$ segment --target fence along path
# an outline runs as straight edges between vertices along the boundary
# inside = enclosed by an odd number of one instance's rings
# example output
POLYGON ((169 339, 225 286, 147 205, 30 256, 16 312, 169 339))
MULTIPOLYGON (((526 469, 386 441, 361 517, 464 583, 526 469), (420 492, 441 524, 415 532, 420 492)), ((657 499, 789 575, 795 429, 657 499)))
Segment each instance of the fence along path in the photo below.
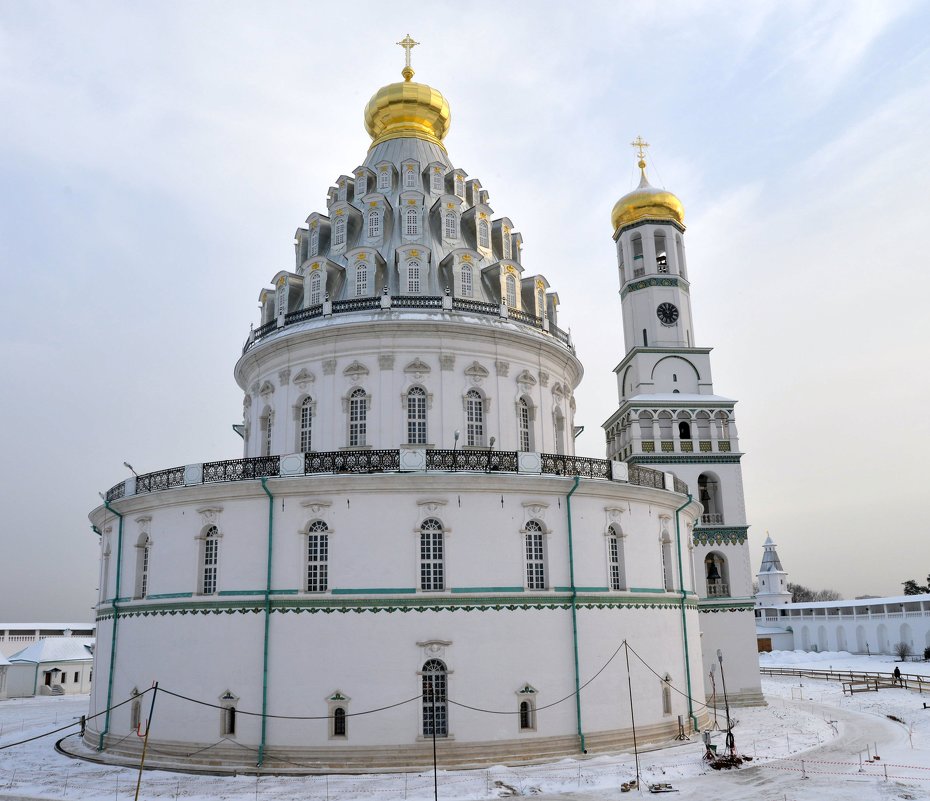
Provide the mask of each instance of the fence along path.
POLYGON ((789 676, 843 682, 845 691, 850 693, 868 690, 876 691, 882 688, 900 688, 917 690, 921 694, 925 691, 930 692, 930 676, 915 674, 901 673, 900 679, 896 679, 892 672, 840 670, 822 670, 798 668, 760 667, 760 674, 768 676, 789 676))

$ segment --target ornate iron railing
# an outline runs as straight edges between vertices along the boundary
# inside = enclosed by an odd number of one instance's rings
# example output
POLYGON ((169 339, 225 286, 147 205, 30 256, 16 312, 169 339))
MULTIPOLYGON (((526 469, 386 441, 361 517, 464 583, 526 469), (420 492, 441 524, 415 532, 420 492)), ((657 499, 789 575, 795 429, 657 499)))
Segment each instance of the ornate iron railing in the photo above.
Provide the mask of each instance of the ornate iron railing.
POLYGON ((552 454, 541 454, 542 470, 543 474, 549 474, 575 476, 576 475, 588 478, 601 478, 608 479, 612 477, 611 463, 607 460, 552 454))
MULTIPOLYGON (((323 310, 322 304, 318 304, 289 313, 285 317, 285 325, 296 323, 306 320, 317 318, 322 316, 323 310)), ((256 339, 259 337, 256 331, 256 339)))
POLYGON ((206 463, 203 464, 203 483, 244 480, 278 476, 280 471, 280 456, 264 456, 206 463))
POLYGON ((508 313, 509 318, 538 327, 542 327, 542 319, 539 317, 517 309, 509 308, 508 313))
POLYGON ((391 472, 399 470, 400 465, 399 450, 354 450, 348 451, 306 453, 304 457, 304 474, 335 473, 356 473, 391 472))
MULTIPOLYGON (((403 295, 390 297, 390 308, 424 308, 441 309, 443 305, 443 296, 432 296, 403 295)), ((452 298, 452 311, 464 312, 497 317, 501 315, 501 306, 496 303, 460 298, 452 298)), ((331 312, 335 314, 366 310, 371 311, 380 309, 382 300, 380 296, 332 301, 331 312)), ((319 304, 285 314, 284 326, 322 317, 323 313, 323 304, 319 304)), ((243 353, 247 351, 259 340, 278 330, 277 320, 273 320, 253 330, 243 349, 243 353)), ((519 323, 529 325, 539 330, 543 330, 543 319, 516 309, 510 309, 508 313, 509 318, 519 323)), ((549 333, 561 343, 573 349, 569 335, 553 324, 549 324, 549 333)))
POLYGON ((342 312, 365 310, 380 309, 380 297, 366 297, 337 301, 332 302, 332 309, 334 314, 342 312))
POLYGON ((496 471, 509 472, 518 472, 517 452, 481 450, 460 450, 428 449, 426 453, 426 470, 492 472, 496 471))
POLYGON ((277 327, 277 323, 275 319, 265 324, 254 330, 254 340, 257 340, 267 335, 277 327))
POLYGON ((407 296, 395 296, 391 298, 391 306, 405 308, 442 308, 442 296, 407 296))
MULTIPOLYGON (((400 449, 349 449, 342 451, 304 453, 303 475, 400 472, 400 449)), ((518 452, 481 449, 426 449, 426 471, 519 473, 518 452)), ((203 463, 201 478, 193 482, 206 484, 231 481, 251 480, 281 475, 280 456, 276 455, 203 463)), ((612 463, 608 460, 553 454, 540 454, 542 473, 547 475, 578 476, 591 479, 608 480, 613 478, 612 463)), ((184 466, 137 476, 135 493, 149 493, 187 485, 184 466)), ((661 471, 631 464, 628 469, 628 484, 665 489, 664 475, 661 471)), ((126 482, 120 482, 106 493, 107 502, 124 498, 126 482)), ((688 492, 687 484, 676 477, 673 490, 683 494, 688 492)))
POLYGON ((659 489, 664 489, 664 474, 659 471, 637 465, 630 465, 628 469, 629 473, 629 483, 659 489))
POLYGON ((136 482, 136 494, 163 490, 184 485, 184 476, 185 468, 181 466, 165 470, 142 475, 137 477, 136 482))
POLYGON ((452 305, 454 310, 490 315, 491 314, 498 315, 500 308, 498 304, 481 301, 458 298, 453 298, 452 305))

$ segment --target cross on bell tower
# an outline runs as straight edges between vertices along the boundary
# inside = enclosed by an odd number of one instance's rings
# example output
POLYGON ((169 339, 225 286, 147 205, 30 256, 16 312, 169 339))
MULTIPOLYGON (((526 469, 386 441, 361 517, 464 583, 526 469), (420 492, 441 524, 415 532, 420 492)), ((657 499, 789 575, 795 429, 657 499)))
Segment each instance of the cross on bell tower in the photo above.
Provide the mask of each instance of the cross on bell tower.
POLYGON ((408 32, 402 41, 395 43, 405 49, 405 66, 402 72, 404 79, 409 82, 412 79, 414 72, 411 66, 411 49, 421 43, 414 41, 408 32))

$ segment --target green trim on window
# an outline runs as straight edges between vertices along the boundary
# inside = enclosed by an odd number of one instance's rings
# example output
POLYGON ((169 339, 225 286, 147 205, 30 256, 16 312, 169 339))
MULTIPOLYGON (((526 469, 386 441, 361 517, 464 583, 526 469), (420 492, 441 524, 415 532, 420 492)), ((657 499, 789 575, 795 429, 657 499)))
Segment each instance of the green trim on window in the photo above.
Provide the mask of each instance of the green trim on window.
POLYGON ((416 594, 416 588, 336 588, 331 591, 333 595, 393 595, 416 594))
POLYGON ((193 593, 190 592, 182 593, 172 593, 154 594, 146 596, 148 600, 149 599, 160 599, 183 598, 189 598, 193 597, 193 593))
MULTIPOLYGON (((218 596, 265 596, 265 590, 224 590, 217 593, 218 596)), ((274 590, 269 591, 271 595, 295 595, 300 592, 296 589, 282 589, 274 590)))
MULTIPOLYGON (((575 590, 579 593, 592 593, 609 592, 610 588, 606 587, 576 587, 575 590)), ((553 589, 557 592, 571 592, 571 587, 558 587, 558 586, 553 589)))
POLYGON ((669 592, 669 591, 664 588, 631 588, 629 592, 650 593, 659 593, 663 594, 669 592))

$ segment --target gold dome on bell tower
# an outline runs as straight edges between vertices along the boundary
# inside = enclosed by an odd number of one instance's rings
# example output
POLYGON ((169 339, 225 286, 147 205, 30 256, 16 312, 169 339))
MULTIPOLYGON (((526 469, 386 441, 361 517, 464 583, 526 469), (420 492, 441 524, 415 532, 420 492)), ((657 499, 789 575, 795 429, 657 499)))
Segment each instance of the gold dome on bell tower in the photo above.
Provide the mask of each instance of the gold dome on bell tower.
POLYGON ((398 44, 405 49, 406 63, 402 73, 404 81, 387 85, 378 90, 369 101, 365 109, 365 127, 373 140, 371 148, 386 140, 404 137, 414 137, 426 140, 444 148, 442 141, 448 132, 451 122, 451 112, 448 102, 440 92, 427 85, 411 81, 414 74, 410 64, 411 49, 418 44, 408 35, 398 44))
POLYGON ((646 165, 644 148, 650 146, 640 136, 630 144, 638 149, 638 166, 641 171, 641 179, 638 187, 618 200, 612 210, 611 219, 615 233, 619 228, 643 219, 670 220, 684 226, 684 208, 682 203, 673 193, 651 186, 646 176, 646 165))

